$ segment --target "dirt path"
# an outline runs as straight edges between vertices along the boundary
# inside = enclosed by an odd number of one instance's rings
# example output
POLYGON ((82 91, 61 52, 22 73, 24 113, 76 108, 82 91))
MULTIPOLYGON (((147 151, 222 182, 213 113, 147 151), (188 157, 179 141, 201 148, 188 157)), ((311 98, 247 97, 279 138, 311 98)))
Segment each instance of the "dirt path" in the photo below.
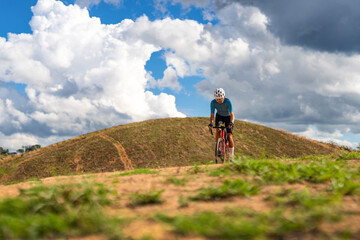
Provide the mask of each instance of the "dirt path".
POLYGON ((121 144, 121 143, 117 141, 109 136, 104 134, 99 134, 100 137, 112 143, 116 149, 117 149, 118 153, 120 159, 124 165, 124 169, 126 170, 130 170, 134 169, 134 168, 131 161, 128 157, 125 150, 121 144))

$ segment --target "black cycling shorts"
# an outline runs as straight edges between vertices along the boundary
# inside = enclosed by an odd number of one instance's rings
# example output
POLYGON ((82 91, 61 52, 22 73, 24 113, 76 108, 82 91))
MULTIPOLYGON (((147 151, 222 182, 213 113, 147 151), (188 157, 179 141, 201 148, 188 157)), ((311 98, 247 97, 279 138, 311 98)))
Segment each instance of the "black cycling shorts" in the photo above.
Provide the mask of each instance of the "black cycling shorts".
POLYGON ((230 116, 223 116, 216 114, 215 119, 215 126, 218 127, 220 121, 224 122, 227 130, 227 133, 233 133, 233 129, 231 128, 229 128, 229 123, 230 125, 231 120, 230 116))

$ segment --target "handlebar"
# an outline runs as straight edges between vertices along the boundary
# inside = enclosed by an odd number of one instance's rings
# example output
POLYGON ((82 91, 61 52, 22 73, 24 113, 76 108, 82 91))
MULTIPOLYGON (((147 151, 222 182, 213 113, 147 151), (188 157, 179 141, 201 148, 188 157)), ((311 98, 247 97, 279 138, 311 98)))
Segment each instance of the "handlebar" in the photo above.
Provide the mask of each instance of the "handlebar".
MULTIPOLYGON (((209 124, 208 128, 209 126, 209 130, 213 136, 212 128, 215 128, 223 130, 226 129, 225 123, 221 121, 219 121, 219 126, 212 126, 211 128, 209 124)), ((233 125, 232 127, 228 126, 228 128, 233 128, 233 125)))
POLYGON ((220 129, 223 130, 227 128, 224 126, 216 126, 210 127, 209 125, 209 130, 211 133, 211 135, 213 135, 212 128, 220 129))

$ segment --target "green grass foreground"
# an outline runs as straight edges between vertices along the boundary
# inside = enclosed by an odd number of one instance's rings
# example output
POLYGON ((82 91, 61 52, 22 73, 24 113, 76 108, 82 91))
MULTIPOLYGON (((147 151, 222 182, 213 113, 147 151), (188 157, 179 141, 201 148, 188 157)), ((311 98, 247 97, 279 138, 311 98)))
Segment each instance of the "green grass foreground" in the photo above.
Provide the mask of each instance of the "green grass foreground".
MULTIPOLYGON (((212 185, 207 188, 200 189, 196 195, 190 196, 188 200, 193 201, 205 200, 206 201, 219 200, 234 196, 249 196, 261 192, 262 188, 271 184, 279 185, 299 183, 304 184, 314 184, 324 186, 322 191, 316 192, 310 192, 306 186, 304 190, 291 190, 284 188, 280 191, 268 194, 265 200, 272 206, 271 210, 259 212, 250 209, 238 208, 230 208, 223 212, 200 212, 193 215, 183 215, 169 216, 160 212, 154 216, 154 220, 166 223, 172 226, 175 233, 182 235, 197 235, 212 239, 286 239, 294 237, 318 236, 318 239, 353 239, 357 233, 348 232, 346 228, 328 235, 321 230, 322 224, 340 222, 355 213, 344 211, 342 206, 345 196, 354 196, 359 202, 360 190, 360 165, 354 166, 344 159, 359 159, 360 153, 349 156, 313 156, 306 159, 259 159, 245 158, 239 159, 233 163, 214 168, 194 166, 197 171, 206 172, 209 176, 225 178, 236 178, 242 176, 246 176, 247 181, 237 179, 224 181, 221 186, 216 187, 212 185), (248 177, 253 177, 253 180, 248 180, 248 177)), ((185 207, 189 205, 185 202, 185 207)))
POLYGON ((231 164, 220 167, 213 170, 208 173, 211 176, 220 176, 238 174, 257 177, 256 179, 263 184, 301 183, 303 182, 314 183, 330 183, 329 188, 333 191, 346 195, 357 194, 359 193, 360 166, 351 167, 346 161, 334 161, 329 158, 322 157, 318 160, 305 161, 303 160, 293 159, 293 161, 286 161, 279 159, 259 159, 243 158, 238 160, 231 164))
POLYGON ((91 177, 96 182, 47 186, 39 181, 34 182, 35 186, 21 192, 19 196, 0 200, 0 239, 58 239, 98 235, 107 239, 152 239, 150 235, 146 238, 134 238, 127 236, 126 227, 133 223, 138 224, 156 223, 163 226, 165 232, 172 237, 200 236, 209 239, 254 239, 258 240, 299 239, 358 239, 360 228, 354 223, 359 218, 360 186, 360 165, 356 159, 360 159, 360 151, 335 155, 313 156, 302 158, 274 159, 243 157, 232 163, 214 166, 195 164, 175 173, 165 169, 152 170, 142 168, 109 176, 117 179, 91 177), (129 212, 132 218, 127 220, 117 217, 129 212), (130 180, 138 178, 142 181, 135 182, 129 189, 130 180), (200 211, 198 206, 208 206, 208 211, 200 211), (150 190, 142 185, 144 183, 150 184, 150 190), (145 204, 146 214, 141 214, 145 204), (136 177, 128 177, 136 174, 144 174, 136 177), (104 184, 96 183, 101 178, 104 184), (179 201, 175 205, 170 201, 179 201), (170 199, 165 196, 175 196, 170 199), (258 202, 260 207, 254 207, 258 202), (158 209, 164 209, 162 214, 158 209), (324 225, 329 226, 324 231, 324 225), (244 206, 250 202, 254 204, 244 206), (216 208, 219 203, 222 207, 216 208))
POLYGON ((47 187, 42 185, 31 188, 27 190, 21 190, 21 194, 17 197, 4 199, 0 201, 0 239, 49 239, 53 238, 83 236, 94 234, 102 234, 112 239, 120 239, 121 235, 117 227, 119 221, 103 214, 102 207, 110 204, 111 198, 111 191, 101 184, 73 184, 69 185, 59 185, 47 187))
POLYGON ((220 187, 212 186, 206 187, 208 188, 203 188, 199 190, 198 194, 192 196, 191 195, 189 199, 195 201, 207 201, 223 199, 228 198, 234 196, 246 196, 248 197, 255 194, 259 192, 259 188, 242 180, 237 179, 232 181, 230 180, 225 180, 220 187))
MULTIPOLYGON (((153 219, 167 223, 173 226, 176 233, 184 235, 190 234, 195 234, 209 238, 222 239, 287 239, 287 237, 296 236, 300 234, 315 233, 323 222, 328 221, 339 221, 339 210, 328 205, 325 206, 321 205, 322 199, 312 199, 312 205, 310 209, 299 203, 297 208, 289 209, 282 206, 276 207, 271 212, 260 213, 250 210, 235 208, 229 209, 223 213, 207 212, 198 213, 190 216, 184 215, 178 215, 174 217, 170 217, 163 214, 157 214, 153 219)), ((291 202, 291 198, 286 200, 291 202)))
POLYGON ((130 196, 130 201, 129 205, 130 207, 134 207, 152 204, 160 204, 164 202, 164 201, 161 197, 163 190, 158 190, 160 191, 155 190, 151 190, 147 192, 135 193, 131 193, 130 196))

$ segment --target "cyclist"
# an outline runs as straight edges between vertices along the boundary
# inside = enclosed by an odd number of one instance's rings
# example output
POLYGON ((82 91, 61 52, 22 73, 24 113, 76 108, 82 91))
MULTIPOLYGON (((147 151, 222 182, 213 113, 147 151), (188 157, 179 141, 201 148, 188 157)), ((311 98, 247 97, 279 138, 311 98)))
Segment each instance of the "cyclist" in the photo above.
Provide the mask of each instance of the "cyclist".
MULTIPOLYGON (((214 91, 214 95, 215 99, 211 101, 210 106, 211 114, 209 127, 211 128, 213 127, 214 117, 215 119, 215 126, 219 126, 219 121, 220 121, 224 122, 226 127, 227 127, 227 138, 229 142, 229 145, 230 159, 233 160, 234 154, 234 143, 232 135, 233 135, 234 119, 234 113, 232 109, 232 104, 230 99, 226 98, 225 97, 225 92, 222 88, 218 88, 214 91), (215 114, 215 108, 216 110, 216 117, 214 116, 215 114)), ((216 140, 221 137, 220 134, 220 129, 217 129, 216 134, 216 140)))

